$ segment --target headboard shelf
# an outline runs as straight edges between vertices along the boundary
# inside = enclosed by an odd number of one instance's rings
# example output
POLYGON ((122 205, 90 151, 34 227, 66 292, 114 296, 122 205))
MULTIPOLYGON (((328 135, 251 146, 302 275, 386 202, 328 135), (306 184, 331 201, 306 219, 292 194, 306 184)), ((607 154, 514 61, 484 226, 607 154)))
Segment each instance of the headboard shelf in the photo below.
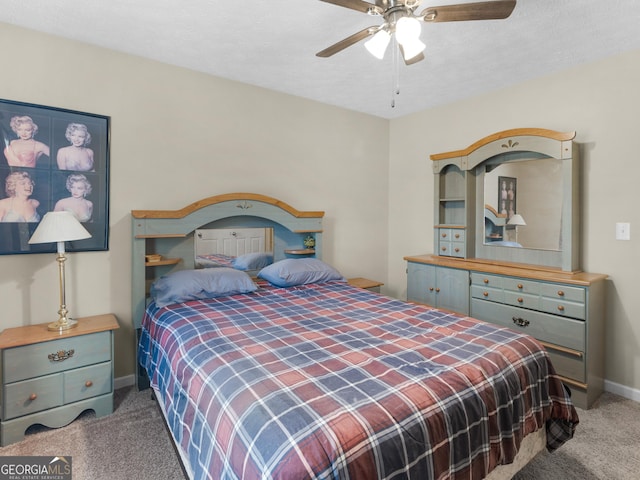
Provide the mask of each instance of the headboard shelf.
POLYGON ((312 255, 316 253, 314 249, 286 249, 283 251, 287 254, 294 255, 312 255))
POLYGON ((145 264, 146 267, 153 267, 167 265, 173 265, 177 264, 182 260, 179 258, 166 258, 161 260, 153 261, 146 261, 145 264))

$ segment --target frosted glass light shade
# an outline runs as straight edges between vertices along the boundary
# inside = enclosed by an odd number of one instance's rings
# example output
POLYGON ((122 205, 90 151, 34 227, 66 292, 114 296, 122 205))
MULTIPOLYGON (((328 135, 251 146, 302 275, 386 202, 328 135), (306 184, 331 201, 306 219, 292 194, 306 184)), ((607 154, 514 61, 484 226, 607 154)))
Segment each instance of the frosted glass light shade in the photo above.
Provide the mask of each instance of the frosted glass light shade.
POLYGON ((420 40, 417 38, 409 42, 405 42, 402 46, 403 56, 406 62, 410 60, 421 53, 427 46, 420 40))
POLYGON ((391 35, 385 30, 381 29, 370 39, 366 43, 365 41, 365 46, 370 53, 374 56, 379 59, 383 59, 386 49, 391 39, 391 35))
POLYGON ((419 39, 421 32, 421 26, 419 21, 413 17, 402 17, 396 21, 395 31, 396 39, 401 45, 405 46, 405 43, 411 42, 414 40, 419 39))

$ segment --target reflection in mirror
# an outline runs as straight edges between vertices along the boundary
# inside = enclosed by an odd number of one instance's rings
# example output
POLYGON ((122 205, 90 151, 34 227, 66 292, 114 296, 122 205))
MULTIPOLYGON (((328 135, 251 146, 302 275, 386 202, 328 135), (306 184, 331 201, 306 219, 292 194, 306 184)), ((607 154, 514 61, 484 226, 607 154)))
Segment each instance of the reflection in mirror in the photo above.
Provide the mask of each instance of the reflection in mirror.
POLYGON ((561 250, 561 241, 563 194, 563 181, 561 160, 550 158, 537 158, 510 161, 497 164, 489 162, 485 165, 484 180, 484 197, 485 223, 484 244, 548 250, 561 250), (521 217, 513 217, 517 213, 521 217))
POLYGON ((251 271, 258 270, 273 262, 273 249, 274 241, 273 228, 240 228, 230 229, 199 229, 195 231, 195 268, 230 267, 240 270, 251 271))

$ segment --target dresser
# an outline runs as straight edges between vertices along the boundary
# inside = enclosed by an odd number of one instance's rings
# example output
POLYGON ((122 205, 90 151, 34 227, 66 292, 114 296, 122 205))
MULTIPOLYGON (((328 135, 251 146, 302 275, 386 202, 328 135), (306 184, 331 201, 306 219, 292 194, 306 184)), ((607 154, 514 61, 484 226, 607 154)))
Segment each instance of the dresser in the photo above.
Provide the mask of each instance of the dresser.
POLYGON ((607 275, 582 272, 569 272, 523 265, 451 258, 435 255, 406 256, 407 266, 407 300, 450 310, 531 335, 540 341, 548 352, 556 371, 571 389, 574 405, 585 409, 591 407, 604 388, 604 344, 605 292, 607 275), (457 278, 456 282, 437 283, 435 278, 423 272, 437 269, 441 277, 457 278), (455 296, 458 302, 440 299, 455 296))
POLYGON ((64 332, 48 331, 48 323, 5 329, 0 335, 0 343, 2 366, 2 418, 0 424, 0 445, 5 446, 23 439, 27 428, 35 424, 41 424, 51 428, 67 425, 85 410, 93 410, 98 418, 113 412, 113 366, 114 330, 120 328, 114 315, 106 314, 78 319, 78 326, 64 332))

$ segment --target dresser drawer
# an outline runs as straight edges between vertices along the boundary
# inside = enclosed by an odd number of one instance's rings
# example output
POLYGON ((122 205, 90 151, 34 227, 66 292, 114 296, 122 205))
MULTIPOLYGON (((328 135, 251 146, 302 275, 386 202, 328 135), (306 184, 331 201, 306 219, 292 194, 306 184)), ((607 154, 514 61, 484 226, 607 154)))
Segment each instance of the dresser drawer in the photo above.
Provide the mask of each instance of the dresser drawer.
POLYGON ((111 392, 112 388, 112 365, 110 361, 104 363, 85 367, 70 371, 64 373, 64 404, 69 403, 111 392))
POLYGON ((584 288, 578 287, 573 287, 565 285, 546 283, 541 283, 541 294, 546 297, 573 302, 581 303, 585 303, 586 297, 586 292, 584 288))
POLYGON ((4 409, 3 420, 6 420, 48 409, 63 404, 63 374, 55 374, 44 377, 13 383, 5 386, 4 393, 4 409))
POLYGON ((509 277, 504 278, 503 286, 505 290, 533 295, 539 295, 541 292, 541 284, 538 282, 509 277))
POLYGON ((584 355, 575 355, 563 352, 563 351, 554 349, 552 346, 545 346, 557 374, 581 382, 586 382, 586 371, 584 359, 584 355))
POLYGON ((471 275, 471 284, 474 285, 484 286, 496 288, 503 288, 504 284, 504 277, 494 275, 472 272, 471 275))
POLYGON ((478 285, 471 285, 471 295, 474 299, 503 303, 504 301, 504 293, 502 289, 498 288, 492 288, 484 286, 478 285))
POLYGON ((8 383, 63 371, 111 360, 111 332, 105 331, 91 334, 60 339, 3 350, 4 383, 8 383), (65 352, 69 357, 63 360, 65 352))
POLYGON ((585 351, 585 326, 584 322, 512 306, 489 302, 473 298, 471 302, 471 316, 496 324, 508 327, 522 333, 526 333, 540 340, 580 351, 585 351), (518 323, 524 325, 519 327, 518 323))
POLYGON ((540 297, 535 294, 528 294, 504 290, 504 303, 511 305, 530 309, 539 310, 540 308, 540 297))
POLYGON ((586 311, 584 303, 577 303, 543 297, 541 300, 541 310, 554 314, 584 320, 586 317, 586 311))

